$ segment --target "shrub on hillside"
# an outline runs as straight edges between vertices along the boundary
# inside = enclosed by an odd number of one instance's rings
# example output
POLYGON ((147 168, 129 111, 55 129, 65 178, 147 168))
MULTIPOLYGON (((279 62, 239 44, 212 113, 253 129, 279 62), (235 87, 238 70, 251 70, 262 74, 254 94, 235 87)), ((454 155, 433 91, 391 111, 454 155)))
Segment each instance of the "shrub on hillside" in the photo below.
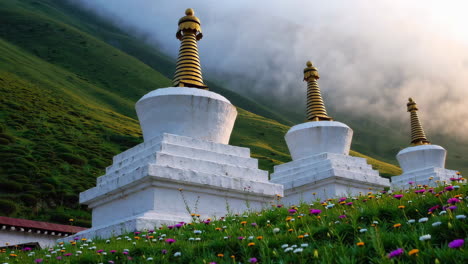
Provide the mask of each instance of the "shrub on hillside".
POLYGON ((81 166, 86 164, 87 162, 88 161, 84 158, 70 153, 61 153, 63 154, 59 154, 59 158, 60 158, 68 163, 72 165, 77 165, 81 166))
POLYGON ((10 216, 17 212, 17 206, 13 201, 4 199, 0 199, 0 215, 10 216))

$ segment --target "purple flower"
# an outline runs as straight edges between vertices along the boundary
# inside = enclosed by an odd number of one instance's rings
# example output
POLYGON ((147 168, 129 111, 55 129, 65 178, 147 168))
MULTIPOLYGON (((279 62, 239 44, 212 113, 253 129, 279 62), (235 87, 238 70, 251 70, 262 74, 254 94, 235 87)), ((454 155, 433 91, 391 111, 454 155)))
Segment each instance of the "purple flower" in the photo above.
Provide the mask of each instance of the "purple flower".
POLYGON ((56 258, 57 260, 61 260, 62 258, 62 256, 57 256, 56 258))
POLYGON ((457 206, 456 206, 452 205, 454 206, 449 206, 448 209, 452 211, 453 211, 457 209, 457 206))
POLYGON ((217 264, 217 262, 211 262, 208 264, 217 264))
POLYGON ((342 202, 347 200, 347 198, 345 197, 343 197, 339 199, 339 202, 342 202))
POLYGON ((251 226, 256 227, 258 225, 255 223, 251 223, 251 226))
POLYGON ((163 254, 167 254, 167 250, 165 249, 164 249, 160 252, 163 254))
POLYGON ((96 251, 97 253, 101 253, 105 251, 101 249, 96 251))
POLYGON ((402 248, 398 248, 398 249, 393 251, 388 254, 388 258, 392 258, 402 255, 404 251, 402 248))
POLYGON ((427 211, 431 212, 434 212, 436 210, 441 206, 439 205, 437 205, 432 207, 427 211))
POLYGON ((29 251, 33 249, 29 247, 25 247, 24 249, 23 247, 23 251, 29 251))
POLYGON ((74 240, 79 240, 81 238, 77 237, 74 237, 74 240))
POLYGON ((393 196, 395 198, 399 200, 404 196, 401 194, 397 194, 393 196))
POLYGON ((416 194, 424 193, 426 190, 425 189, 422 189, 414 191, 416 194))
POLYGON ((114 261, 110 260, 109 259, 108 263, 112 264, 116 263, 114 261))
POLYGON ((453 186, 449 186, 445 187, 446 192, 447 191, 451 191, 454 190, 453 186))
POLYGON ((181 223, 179 223, 175 225, 176 228, 180 228, 184 225, 181 223))
POLYGON ((110 253, 116 253, 118 251, 114 250, 110 250, 110 253))
POLYGON ((353 202, 349 202, 347 203, 345 204, 349 206, 353 205, 353 202))
POLYGON ((457 198, 452 198, 448 199, 447 203, 454 205, 455 204, 459 202, 459 199, 457 198))
POLYGON ((42 263, 43 261, 43 259, 35 259, 35 261, 33 262, 38 263, 42 263))
POLYGON ((169 238, 165 240, 166 243, 171 244, 176 242, 176 240, 171 238, 169 238))
POLYGON ((345 215, 340 215, 339 218, 342 219, 348 217, 345 215))
POLYGON ((239 235, 238 240, 243 240, 245 238, 241 236, 240 237, 239 235))
POLYGON ((137 231, 133 233, 136 235, 137 235, 141 233, 142 232, 137 231))
POLYGON ((249 261, 251 263, 257 263, 258 262, 257 258, 250 258, 249 261))
POLYGON ((290 209, 287 211, 291 214, 294 214, 298 211, 295 209, 290 209))
POLYGON ((149 230, 148 233, 154 233, 154 230, 149 230))
POLYGON ((413 181, 409 181, 408 184, 412 185, 412 184, 416 183, 413 181))
POLYGON ((321 212, 321 210, 317 209, 310 209, 310 214, 319 215, 321 212))
POLYGON ((453 248, 459 248, 463 246, 464 244, 464 239, 456 239, 452 241, 448 244, 448 247, 453 248))
POLYGON ((71 253, 68 253, 64 254, 64 256, 71 256, 73 254, 71 253))

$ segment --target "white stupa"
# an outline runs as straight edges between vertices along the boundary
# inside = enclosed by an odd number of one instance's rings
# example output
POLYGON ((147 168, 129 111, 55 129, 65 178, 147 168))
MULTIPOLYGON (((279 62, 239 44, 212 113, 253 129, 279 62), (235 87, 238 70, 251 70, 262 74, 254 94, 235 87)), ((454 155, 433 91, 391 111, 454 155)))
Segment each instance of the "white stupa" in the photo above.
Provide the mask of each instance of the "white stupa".
POLYGON ((307 122, 292 127, 287 133, 285 137, 293 161, 276 166, 271 177, 271 182, 283 184, 284 188, 284 202, 288 204, 297 204, 303 201, 307 202, 319 198, 323 199, 369 192, 369 188, 376 189, 382 189, 390 186, 388 179, 380 177, 378 171, 372 169, 364 158, 348 156, 351 144, 353 132, 346 124, 334 121, 327 114, 317 81, 320 77, 317 70, 309 61, 304 71, 304 80, 308 82, 307 99, 307 122))
POLYGON ((223 96, 209 91, 203 82, 197 46, 197 42, 202 37, 199 18, 195 17, 192 9, 188 9, 185 16, 179 20, 179 29, 176 36, 182 41, 179 55, 173 87, 155 90, 142 97, 135 105, 143 134, 144 142, 114 157, 113 164, 106 169, 106 174, 97 179, 97 186, 80 194, 80 203, 88 205, 92 210, 92 228, 75 235, 90 238, 97 237, 104 238, 138 230, 153 229, 161 225, 192 221, 191 214, 199 214, 201 218, 220 217, 230 213, 242 213, 248 210, 260 209, 274 201, 277 195, 283 195, 283 186, 268 182, 268 171, 258 170, 258 160, 250 158, 250 149, 227 145, 232 131, 237 114, 236 108, 223 96))
POLYGON ((437 182, 450 182, 450 178, 457 178, 457 171, 445 169, 446 151, 443 147, 436 145, 432 145, 427 139, 417 113, 418 107, 411 97, 407 105, 408 112, 410 112, 411 126, 411 144, 413 145, 402 150, 397 154, 397 159, 403 171, 402 175, 392 177, 392 188, 398 189, 402 189, 417 185, 437 186, 437 182))

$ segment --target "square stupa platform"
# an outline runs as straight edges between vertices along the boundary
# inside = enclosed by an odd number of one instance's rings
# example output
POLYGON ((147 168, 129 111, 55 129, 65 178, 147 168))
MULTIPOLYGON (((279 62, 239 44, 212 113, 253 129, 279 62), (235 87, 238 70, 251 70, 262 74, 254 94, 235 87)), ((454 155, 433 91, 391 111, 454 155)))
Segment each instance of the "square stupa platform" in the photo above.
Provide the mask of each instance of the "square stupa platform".
POLYGON ((309 202, 318 199, 324 199, 355 195, 360 193, 367 194, 370 187, 374 190, 381 190, 385 187, 389 187, 389 180, 384 178, 380 177, 378 171, 372 169, 371 165, 367 164, 366 159, 341 154, 331 153, 323 153, 275 166, 275 171, 271 176, 271 182, 284 185, 284 196, 283 200, 285 204, 298 204, 302 202, 309 202))
POLYGON ((423 185, 427 185, 433 187, 444 184, 444 182, 448 184, 451 182, 450 178, 457 178, 457 171, 438 167, 428 167, 420 169, 406 172, 401 175, 392 177, 392 189, 407 189, 412 186, 423 185), (413 181, 412 185, 408 184, 413 181))
POLYGON ((250 149, 165 133, 162 135, 140 144, 114 157, 112 165, 107 168, 106 174, 97 179, 97 186, 80 194, 80 203, 88 205, 92 210, 92 228, 75 236, 91 238, 96 237, 105 238, 137 230, 152 229, 161 225, 192 221, 190 213, 200 214, 202 218, 220 217, 230 213, 242 213, 248 210, 258 210, 271 204, 277 194, 283 195, 282 186, 268 182, 268 171, 258 170, 258 160, 250 158, 250 149))

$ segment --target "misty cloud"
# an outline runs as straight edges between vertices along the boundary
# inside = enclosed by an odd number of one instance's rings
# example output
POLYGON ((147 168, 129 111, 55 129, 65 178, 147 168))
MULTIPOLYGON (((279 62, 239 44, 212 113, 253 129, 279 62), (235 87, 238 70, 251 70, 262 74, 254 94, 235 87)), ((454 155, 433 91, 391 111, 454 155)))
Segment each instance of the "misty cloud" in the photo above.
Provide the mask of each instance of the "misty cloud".
POLYGON ((350 112, 357 116, 372 116, 389 121, 408 122, 409 116, 406 112, 407 97, 413 97, 420 107, 420 116, 429 135, 431 130, 440 133, 455 133, 467 139, 468 120, 468 32, 465 27, 468 23, 468 17, 463 10, 468 10, 468 5, 463 1, 451 1, 449 6, 438 1, 342 1, 331 3, 320 1, 222 1, 208 0, 204 1, 104 0, 73 0, 110 19, 125 29, 139 34, 171 56, 177 56, 179 43, 175 36, 178 19, 184 15, 184 10, 189 7, 194 8, 197 16, 201 19, 204 37, 199 43, 201 59, 205 72, 227 83, 229 88, 248 95, 269 94, 283 106, 305 105, 304 99, 306 85, 302 81, 302 71, 307 60, 313 61, 321 76, 319 83, 325 96, 326 105, 331 105, 338 110, 350 112))

